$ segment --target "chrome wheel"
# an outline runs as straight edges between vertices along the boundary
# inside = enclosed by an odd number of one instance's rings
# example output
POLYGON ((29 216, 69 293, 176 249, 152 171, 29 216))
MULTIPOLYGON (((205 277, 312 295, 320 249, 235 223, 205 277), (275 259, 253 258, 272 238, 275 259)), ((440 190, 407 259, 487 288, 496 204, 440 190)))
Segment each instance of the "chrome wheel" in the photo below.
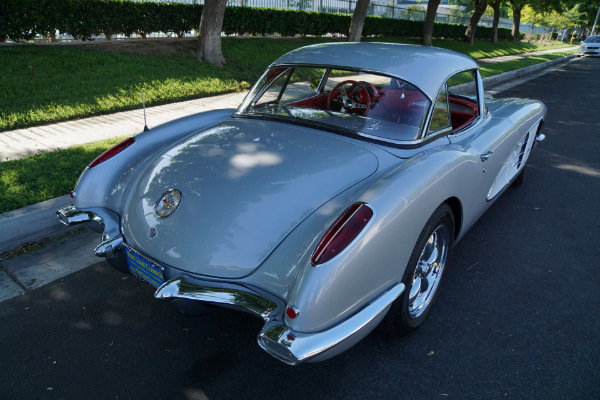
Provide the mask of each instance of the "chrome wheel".
POLYGON ((449 250, 450 238, 450 234, 447 225, 443 224, 438 226, 431 234, 424 246, 417 263, 412 279, 408 301, 408 314, 409 318, 414 319, 419 318, 428 307, 434 297, 442 276, 447 259, 449 250))

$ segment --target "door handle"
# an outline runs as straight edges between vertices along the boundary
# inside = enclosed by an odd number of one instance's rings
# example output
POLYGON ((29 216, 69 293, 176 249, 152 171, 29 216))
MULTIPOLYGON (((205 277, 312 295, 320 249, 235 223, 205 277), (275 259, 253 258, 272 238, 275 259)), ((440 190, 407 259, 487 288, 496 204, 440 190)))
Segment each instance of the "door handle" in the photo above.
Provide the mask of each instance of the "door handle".
POLYGON ((483 162, 487 160, 492 156, 494 152, 492 151, 487 151, 487 152, 482 154, 480 157, 481 161, 483 162))

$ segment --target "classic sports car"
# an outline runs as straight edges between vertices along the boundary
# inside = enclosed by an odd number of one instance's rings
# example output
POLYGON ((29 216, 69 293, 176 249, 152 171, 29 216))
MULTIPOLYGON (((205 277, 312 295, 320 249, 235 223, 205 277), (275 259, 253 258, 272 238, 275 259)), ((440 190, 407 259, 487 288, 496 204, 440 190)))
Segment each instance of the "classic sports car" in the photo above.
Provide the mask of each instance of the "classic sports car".
POLYGON ((266 352, 288 364, 325 360, 351 347, 378 325, 393 335, 414 330, 424 322, 434 301, 453 246, 507 187, 521 184, 531 149, 544 138, 540 132, 546 109, 542 103, 530 100, 486 98, 476 63, 467 56, 436 48, 380 43, 334 43, 303 47, 278 58, 256 83, 238 109, 207 112, 176 120, 128 139, 98 157, 83 172, 72 195, 75 203, 58 210, 58 217, 66 224, 86 222, 102 232, 102 241, 94 252, 122 271, 133 273, 156 288, 155 298, 168 299, 182 312, 198 313, 209 304, 246 310, 265 319, 257 341, 266 352))
POLYGON ((594 55, 600 55, 600 35, 593 35, 595 36, 590 36, 585 39, 582 43, 576 56, 594 55))

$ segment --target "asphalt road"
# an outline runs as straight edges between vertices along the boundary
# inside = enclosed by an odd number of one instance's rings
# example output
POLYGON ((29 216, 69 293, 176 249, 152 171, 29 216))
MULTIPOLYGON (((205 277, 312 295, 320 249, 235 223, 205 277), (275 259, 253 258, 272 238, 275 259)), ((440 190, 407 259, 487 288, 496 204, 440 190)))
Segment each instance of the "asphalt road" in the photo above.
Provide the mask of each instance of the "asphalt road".
POLYGON ((254 340, 262 321, 251 316, 222 309, 199 318, 184 317, 152 297, 152 290, 136 279, 115 273, 106 263, 100 263, 20 297, 0 304, 0 399, 436 399, 599 399, 600 391, 600 223, 600 59, 585 58, 502 93, 506 96, 538 98, 547 104, 546 139, 536 150, 528 163, 524 187, 507 191, 456 247, 437 302, 426 324, 415 334, 395 340, 375 332, 352 349, 328 362, 289 368, 261 351, 254 340))

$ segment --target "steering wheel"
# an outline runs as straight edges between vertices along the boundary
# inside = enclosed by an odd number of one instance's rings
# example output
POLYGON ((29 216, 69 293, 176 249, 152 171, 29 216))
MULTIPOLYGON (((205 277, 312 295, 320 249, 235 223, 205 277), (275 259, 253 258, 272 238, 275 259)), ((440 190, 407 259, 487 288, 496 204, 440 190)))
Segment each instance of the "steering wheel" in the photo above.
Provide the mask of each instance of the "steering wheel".
POLYGON ((340 103, 342 111, 360 113, 366 116, 371 104, 371 99, 369 93, 363 84, 353 80, 347 80, 339 83, 331 90, 327 98, 327 110, 331 110, 331 103, 333 102, 340 103), (346 89, 341 87, 348 84, 351 84, 350 88, 346 89))

